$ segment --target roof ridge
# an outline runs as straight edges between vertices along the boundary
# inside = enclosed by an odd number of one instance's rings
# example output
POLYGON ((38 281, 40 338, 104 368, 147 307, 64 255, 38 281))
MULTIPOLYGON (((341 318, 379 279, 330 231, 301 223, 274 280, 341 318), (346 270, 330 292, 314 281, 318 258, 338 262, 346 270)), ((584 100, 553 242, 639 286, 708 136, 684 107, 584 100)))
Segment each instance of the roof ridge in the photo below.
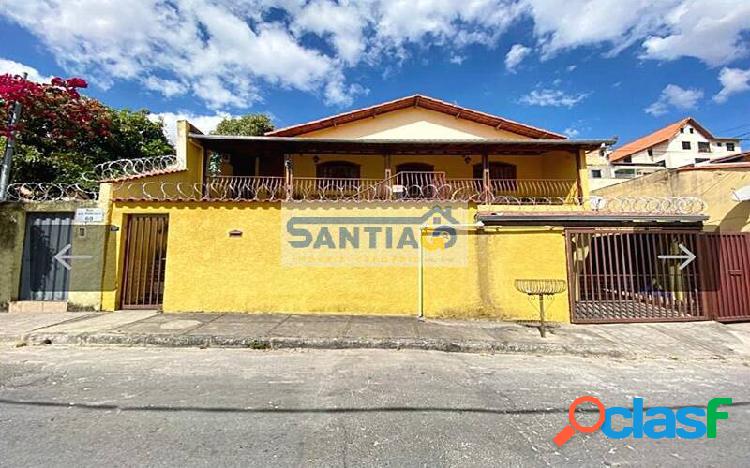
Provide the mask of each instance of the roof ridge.
POLYGON ((378 115, 378 110, 383 110, 383 113, 404 109, 411 105, 420 107, 424 109, 449 114, 455 113, 456 118, 461 118, 500 129, 504 128, 509 131, 532 138, 566 139, 564 135, 482 111, 465 107, 423 94, 412 94, 403 97, 362 108, 356 109, 315 120, 285 127, 265 133, 266 136, 294 136, 336 126, 338 120, 346 119, 345 123, 350 123, 378 115))

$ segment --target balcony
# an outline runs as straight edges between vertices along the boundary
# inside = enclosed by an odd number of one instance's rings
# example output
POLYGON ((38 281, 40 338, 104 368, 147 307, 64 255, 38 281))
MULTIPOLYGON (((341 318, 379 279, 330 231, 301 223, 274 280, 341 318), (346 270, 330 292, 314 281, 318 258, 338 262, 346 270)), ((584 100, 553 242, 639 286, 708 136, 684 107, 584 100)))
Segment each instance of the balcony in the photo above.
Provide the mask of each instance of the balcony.
POLYGON ((427 200, 473 202, 487 204, 547 204, 552 205, 574 203, 578 196, 577 180, 573 179, 489 179, 485 185, 483 179, 463 178, 448 178, 444 172, 429 172, 410 171, 398 173, 387 179, 260 176, 211 176, 202 184, 195 184, 175 182, 123 182, 114 185, 115 199, 126 200, 141 199, 167 201, 177 200, 234 201, 260 202, 273 201, 323 201, 330 200, 360 202, 375 201, 416 201, 427 200))

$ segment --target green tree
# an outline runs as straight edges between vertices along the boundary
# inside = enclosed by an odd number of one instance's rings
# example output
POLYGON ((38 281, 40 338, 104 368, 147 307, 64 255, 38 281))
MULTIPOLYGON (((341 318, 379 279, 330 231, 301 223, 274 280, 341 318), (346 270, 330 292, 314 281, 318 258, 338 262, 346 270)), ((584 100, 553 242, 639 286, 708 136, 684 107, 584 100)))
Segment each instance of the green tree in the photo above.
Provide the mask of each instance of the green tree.
POLYGON ((269 116, 265 114, 257 113, 255 114, 248 114, 240 117, 223 119, 212 133, 218 135, 258 136, 262 136, 265 133, 274 130, 274 126, 269 116))
MULTIPOLYGON (((269 116, 261 113, 255 113, 233 118, 224 118, 211 133, 217 135, 252 136, 261 136, 275 128, 269 116)), ((212 153, 209 157, 209 171, 214 174, 219 174, 221 165, 221 159, 220 155, 216 153, 212 153)))
MULTIPOLYGON (((17 76, 0 75, 0 119, 6 122, 14 101, 22 102, 21 120, 15 129, 17 143, 11 169, 11 180, 18 182, 52 182, 69 183, 82 182, 82 175, 91 172, 97 164, 117 159, 147 157, 174 153, 174 149, 164 135, 162 122, 149 121, 147 110, 132 111, 111 109, 95 99, 81 95, 76 89, 87 87, 85 81, 77 78, 66 80, 55 78, 48 84, 35 83, 17 76)), ((0 134, 6 134, 11 129, 4 129, 0 134)))

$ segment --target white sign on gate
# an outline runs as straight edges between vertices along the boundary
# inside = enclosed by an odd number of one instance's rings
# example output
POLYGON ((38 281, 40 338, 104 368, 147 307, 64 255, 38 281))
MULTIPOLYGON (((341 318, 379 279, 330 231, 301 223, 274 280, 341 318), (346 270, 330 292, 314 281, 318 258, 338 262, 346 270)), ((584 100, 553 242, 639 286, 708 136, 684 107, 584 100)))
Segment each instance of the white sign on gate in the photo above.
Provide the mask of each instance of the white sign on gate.
POLYGON ((75 212, 74 220, 76 224, 83 224, 102 223, 104 220, 104 214, 102 208, 78 208, 75 212))

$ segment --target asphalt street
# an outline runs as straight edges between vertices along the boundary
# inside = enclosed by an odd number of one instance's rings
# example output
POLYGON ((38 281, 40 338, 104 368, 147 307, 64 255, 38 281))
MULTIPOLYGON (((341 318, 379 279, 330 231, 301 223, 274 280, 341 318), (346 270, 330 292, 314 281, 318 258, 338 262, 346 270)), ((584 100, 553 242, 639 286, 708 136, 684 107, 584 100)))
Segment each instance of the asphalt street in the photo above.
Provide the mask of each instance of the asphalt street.
MULTIPOLYGON (((367 350, 257 350, 39 346, 18 348, 0 347, 0 465, 7 466, 434 466, 546 465, 589 466, 644 464, 652 466, 747 466, 750 462, 750 369, 743 360, 627 360, 554 356, 464 354, 429 351, 367 350), (569 402, 582 395, 595 395, 607 405, 631 406, 632 396, 643 397, 647 406, 704 406, 713 397, 733 397, 728 420, 719 421, 716 439, 606 439, 602 433, 577 434, 561 449, 552 444, 552 438, 566 423, 569 402)), ((582 424, 596 415, 587 412, 580 417, 582 424)))

